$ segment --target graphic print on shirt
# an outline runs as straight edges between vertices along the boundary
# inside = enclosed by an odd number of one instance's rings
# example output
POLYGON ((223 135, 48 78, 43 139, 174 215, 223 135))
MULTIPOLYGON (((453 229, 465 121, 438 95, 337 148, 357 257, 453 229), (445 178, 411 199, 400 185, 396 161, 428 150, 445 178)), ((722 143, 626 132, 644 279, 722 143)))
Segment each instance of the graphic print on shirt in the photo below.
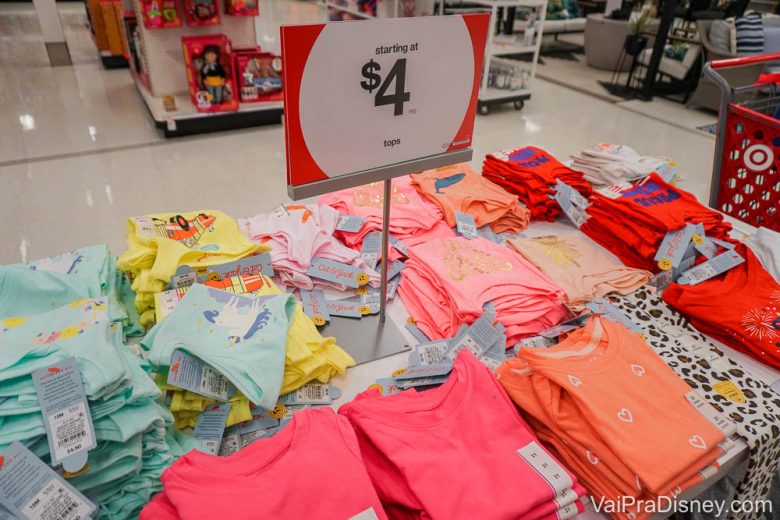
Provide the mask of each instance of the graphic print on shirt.
POLYGON ((560 266, 565 267, 572 265, 576 267, 581 267, 577 260, 583 256, 575 246, 555 236, 541 236, 530 239, 539 245, 544 254, 550 258, 554 263, 560 266))
POLYGON ((206 320, 220 327, 227 329, 229 338, 232 345, 241 341, 250 339, 254 334, 263 329, 270 319, 271 315, 270 311, 262 305, 261 300, 253 300, 247 309, 241 312, 241 306, 239 306, 239 298, 231 298, 229 302, 219 310, 208 310, 203 313, 206 320))
POLYGON ((681 198, 680 193, 673 189, 666 189, 652 181, 643 184, 624 189, 619 190, 620 198, 629 198, 635 203, 645 207, 664 204, 673 202, 681 198))
MULTIPOLYGON (((183 215, 176 215, 170 218, 168 222, 164 220, 152 217, 152 222, 155 228, 155 232, 162 237, 177 241, 190 249, 194 248, 205 231, 213 232, 216 220, 216 216, 201 213, 191 220, 187 220, 183 215)), ((215 244, 210 244, 202 249, 217 250, 218 246, 215 244)))
POLYGON ((443 178, 435 177, 434 183, 435 193, 440 194, 444 194, 444 192, 440 191, 442 188, 446 188, 458 183, 465 177, 465 173, 458 173, 443 178))
POLYGON ((37 270, 60 273, 63 274, 71 274, 75 267, 84 259, 83 255, 73 252, 68 252, 59 255, 30 262, 29 266, 31 270, 37 270))
POLYGON ((622 408, 618 413, 617 415, 620 420, 627 423, 633 423, 633 416, 630 410, 625 408, 622 408))
MULTIPOLYGON (((76 337, 87 329, 93 325, 98 324, 101 313, 107 310, 106 302, 101 300, 82 299, 70 303, 68 306, 75 309, 82 308, 84 314, 82 319, 68 326, 55 330, 49 330, 38 333, 32 341, 33 344, 51 344, 59 340, 64 340, 76 337)), ((17 320, 22 318, 16 318, 17 320)))
POLYGON ((447 267, 448 275, 455 281, 461 281, 467 277, 472 275, 483 274, 488 274, 500 271, 510 271, 514 268, 511 263, 496 255, 482 250, 478 247, 467 244, 463 244, 456 240, 448 239, 442 242, 445 248, 443 259, 447 267))
MULTIPOLYGON (((368 206, 376 208, 382 208, 384 197, 384 185, 380 182, 375 182, 366 185, 357 187, 353 191, 353 203, 357 206, 368 206)), ((410 204, 410 199, 393 185, 392 190, 391 204, 410 204)))
POLYGON ((552 159, 540 151, 529 147, 527 147, 516 151, 509 155, 504 155, 512 162, 523 168, 534 168, 550 161, 552 159))
POLYGON ((748 311, 742 316, 741 325, 749 337, 762 341, 775 342, 775 347, 780 347, 780 312, 777 307, 780 306, 780 291, 774 291, 770 298, 770 306, 761 308, 753 308, 748 311))

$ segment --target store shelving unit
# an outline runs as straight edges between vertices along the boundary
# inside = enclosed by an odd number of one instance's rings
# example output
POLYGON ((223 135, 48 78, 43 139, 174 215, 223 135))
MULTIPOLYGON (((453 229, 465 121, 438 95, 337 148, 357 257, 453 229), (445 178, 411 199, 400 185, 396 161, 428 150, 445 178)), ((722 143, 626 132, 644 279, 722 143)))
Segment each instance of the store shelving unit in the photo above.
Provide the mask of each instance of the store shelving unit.
MULTIPOLYGON (((229 16, 224 11, 224 2, 218 1, 221 23, 217 25, 203 26, 189 26, 184 23, 181 27, 161 29, 147 29, 139 19, 136 29, 139 60, 147 81, 142 81, 137 73, 131 69, 138 89, 156 126, 164 132, 165 138, 281 123, 283 111, 283 102, 241 103, 238 111, 214 112, 198 112, 190 99, 187 75, 181 41, 181 37, 223 33, 230 39, 233 49, 248 49, 257 47, 255 17, 229 16), (174 98, 175 110, 166 110, 163 99, 167 97, 174 98)), ((139 0, 124 0, 125 6, 131 6, 137 14, 142 12, 139 0)))
POLYGON ((147 106, 148 110, 156 125, 164 134, 166 138, 198 134, 281 123, 283 105, 282 101, 274 102, 240 103, 238 111, 207 113, 198 113, 191 102, 189 94, 179 94, 170 96, 174 100, 176 109, 170 111, 166 109, 162 98, 154 96, 141 82, 136 81, 136 85, 147 106))
POLYGON ((509 103, 513 103, 516 109, 522 109, 526 100, 530 98, 540 50, 547 5, 547 0, 469 0, 453 8, 447 7, 444 2, 440 2, 440 13, 457 12, 475 12, 474 5, 482 10, 489 9, 491 14, 491 28, 487 41, 482 80, 478 100, 479 113, 487 115, 493 105, 509 103), (499 60, 506 62, 511 57, 521 57, 532 56, 530 61, 513 60, 518 67, 521 63, 528 74, 521 89, 511 89, 500 88, 489 84, 491 65, 499 63, 499 60), (533 12, 533 26, 535 31, 532 44, 528 45, 522 40, 516 37, 503 34, 499 35, 499 10, 507 12, 509 16, 514 16, 515 9, 527 9, 533 12))

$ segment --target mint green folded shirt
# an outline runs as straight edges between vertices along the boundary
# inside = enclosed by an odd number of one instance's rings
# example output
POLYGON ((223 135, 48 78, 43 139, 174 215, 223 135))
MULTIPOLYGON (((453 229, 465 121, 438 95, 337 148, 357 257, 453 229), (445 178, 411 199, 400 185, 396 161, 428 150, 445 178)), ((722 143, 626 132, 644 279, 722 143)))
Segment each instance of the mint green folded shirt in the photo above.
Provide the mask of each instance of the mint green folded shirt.
POLYGON ((36 369, 45 368, 70 356, 75 358, 80 370, 85 391, 89 399, 95 400, 111 394, 127 384, 130 376, 129 369, 118 349, 114 344, 116 333, 109 319, 107 303, 105 297, 77 301, 47 312, 0 321, 0 388, 3 381, 14 379, 31 373, 36 369))
POLYGON ((77 299, 107 297, 110 305, 111 320, 123 324, 125 335, 132 336, 142 335, 144 331, 139 322, 140 318, 134 306, 135 295, 125 274, 116 268, 116 259, 105 245, 87 247, 53 257, 33 261, 27 264, 20 263, 0 267, 0 320, 12 316, 20 316, 40 313, 66 304, 77 299))
POLYGON ((194 284, 175 308, 163 321, 156 324, 141 343, 149 352, 148 360, 156 367, 169 367, 174 350, 180 349, 206 362, 224 375, 252 402, 265 409, 272 409, 278 397, 283 378, 287 334, 295 304, 291 295, 284 294, 264 299, 259 299, 235 294, 202 285, 194 284))

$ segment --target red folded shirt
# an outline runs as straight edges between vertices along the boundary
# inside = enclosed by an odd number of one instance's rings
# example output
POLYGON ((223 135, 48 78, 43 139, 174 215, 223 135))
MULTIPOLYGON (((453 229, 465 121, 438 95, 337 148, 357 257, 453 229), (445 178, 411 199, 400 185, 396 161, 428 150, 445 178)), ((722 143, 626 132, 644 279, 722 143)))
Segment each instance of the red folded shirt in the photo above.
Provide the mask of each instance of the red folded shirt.
POLYGON ((730 224, 724 221, 721 214, 702 205, 693 195, 670 184, 657 174, 652 173, 634 184, 627 183, 600 189, 594 192, 589 200, 590 204, 586 211, 589 217, 580 229, 592 239, 618 256, 625 265, 655 272, 660 271, 654 258, 666 233, 685 227, 686 223, 703 224, 707 236, 729 241, 730 224))
POLYGON ((591 186, 584 178, 582 173, 573 170, 556 159, 550 153, 535 147, 530 146, 487 155, 483 164, 483 176, 498 184, 511 193, 516 194, 519 200, 527 206, 531 213, 532 220, 545 220, 552 221, 561 214, 560 207, 554 199, 556 181, 560 180, 580 192, 583 196, 588 197, 591 192, 591 186))
POLYGON ((732 347, 776 368, 780 368, 780 286, 764 268, 754 254, 743 244, 739 244, 735 250, 744 258, 745 262, 716 277, 693 286, 673 284, 662 293, 663 300, 688 318, 696 328, 732 347))

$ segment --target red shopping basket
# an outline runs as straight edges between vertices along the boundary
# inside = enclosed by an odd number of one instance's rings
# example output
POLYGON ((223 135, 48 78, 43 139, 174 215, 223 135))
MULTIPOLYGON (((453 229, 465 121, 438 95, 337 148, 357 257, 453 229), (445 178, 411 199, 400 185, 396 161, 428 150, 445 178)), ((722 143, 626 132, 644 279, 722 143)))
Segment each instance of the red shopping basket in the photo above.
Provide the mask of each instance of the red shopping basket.
POLYGON ((780 108, 780 89, 776 83, 760 83, 744 86, 733 86, 715 70, 767 62, 780 61, 780 53, 709 62, 705 66, 704 73, 721 88, 722 93, 710 196, 710 206, 754 226, 763 226, 780 232, 780 120, 775 118, 780 108))

